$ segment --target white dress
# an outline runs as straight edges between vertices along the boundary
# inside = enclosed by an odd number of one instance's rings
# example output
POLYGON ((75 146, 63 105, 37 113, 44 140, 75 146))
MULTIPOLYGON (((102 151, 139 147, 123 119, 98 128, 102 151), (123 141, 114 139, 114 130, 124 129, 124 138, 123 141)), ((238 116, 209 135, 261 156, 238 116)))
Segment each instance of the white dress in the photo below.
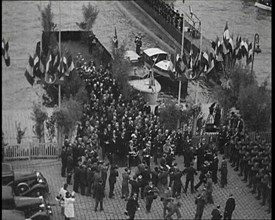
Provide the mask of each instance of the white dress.
POLYGON ((74 218, 75 216, 74 210, 74 206, 75 198, 65 198, 65 209, 64 213, 67 218, 74 218))

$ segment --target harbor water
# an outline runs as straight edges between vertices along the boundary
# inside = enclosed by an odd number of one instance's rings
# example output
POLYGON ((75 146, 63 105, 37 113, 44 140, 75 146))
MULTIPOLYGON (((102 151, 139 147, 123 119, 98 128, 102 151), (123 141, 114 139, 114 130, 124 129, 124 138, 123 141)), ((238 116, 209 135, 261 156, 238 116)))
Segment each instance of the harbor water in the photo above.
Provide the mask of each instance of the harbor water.
MULTIPOLYGON (((9 41, 9 53, 11 57, 11 63, 10 67, 6 67, 2 58, 2 106, 3 110, 16 109, 27 109, 31 108, 32 102, 38 99, 37 91, 32 88, 25 78, 24 74, 28 61, 29 54, 33 55, 37 41, 40 40, 42 30, 41 25, 40 14, 37 5, 45 6, 49 1, 2 1, 2 35, 4 39, 9 41)), ((235 38, 238 34, 244 38, 248 38, 249 42, 253 42, 254 34, 259 32, 260 38, 260 45, 262 53, 255 55, 254 69, 256 73, 259 84, 268 78, 269 85, 271 85, 271 13, 259 10, 254 5, 254 1, 242 0, 184 0, 186 1, 179 0, 174 2, 174 7, 180 11, 188 12, 190 4, 194 13, 201 19, 203 35, 210 40, 215 40, 217 35, 221 40, 226 21, 228 22, 229 30, 235 38)), ((114 33, 114 27, 116 26, 119 41, 125 41, 129 49, 135 48, 134 41, 135 34, 141 30, 120 11, 116 7, 116 2, 112 1, 89 1, 93 4, 97 6, 100 11, 93 29, 97 37, 100 39, 110 40, 114 33)), ((82 5, 89 3, 84 1, 52 1, 52 7, 54 15, 54 23, 59 23, 59 3, 61 10, 62 29, 73 29, 76 27, 75 22, 82 22, 82 5)), ((156 46, 156 42, 146 35, 143 40, 143 48, 153 47, 156 46)))

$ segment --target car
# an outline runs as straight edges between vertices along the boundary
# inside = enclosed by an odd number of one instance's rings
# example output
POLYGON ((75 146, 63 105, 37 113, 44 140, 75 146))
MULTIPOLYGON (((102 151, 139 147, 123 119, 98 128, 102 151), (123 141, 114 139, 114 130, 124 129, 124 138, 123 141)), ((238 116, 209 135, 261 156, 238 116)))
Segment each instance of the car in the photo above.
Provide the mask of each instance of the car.
POLYGON ((11 186, 13 189, 16 196, 26 196, 35 197, 43 195, 42 196, 44 197, 48 195, 49 191, 48 183, 47 182, 46 178, 43 176, 41 172, 35 170, 30 172, 25 173, 19 172, 15 172, 11 164, 9 163, 2 163, 2 186, 11 186))
MULTIPOLYGON (((15 196, 12 187, 8 186, 2 186, 2 211, 5 210, 10 210, 11 213, 13 209, 14 210, 24 212, 26 218, 34 220, 48 220, 52 219, 52 210, 50 205, 47 205, 43 197, 44 196, 34 197, 29 197, 15 196)), ((12 213, 15 214, 20 215, 20 213, 12 213)))

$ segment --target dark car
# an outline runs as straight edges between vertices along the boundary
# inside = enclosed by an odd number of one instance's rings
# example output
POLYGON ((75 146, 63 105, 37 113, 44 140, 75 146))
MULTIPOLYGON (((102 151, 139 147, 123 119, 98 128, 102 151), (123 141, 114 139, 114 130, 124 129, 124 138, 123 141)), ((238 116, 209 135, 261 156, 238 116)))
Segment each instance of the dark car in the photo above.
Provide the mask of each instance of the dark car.
POLYGON ((9 186, 2 186, 2 211, 5 210, 16 210, 24 212, 26 218, 34 220, 48 220, 52 218, 52 213, 51 206, 47 205, 43 197, 42 196, 36 197, 27 197, 15 196, 13 191, 11 187, 9 186))
POLYGON ((23 211, 13 210, 2 210, 2 220, 26 220, 25 215, 23 211))
POLYGON ((11 186, 16 196, 29 196, 33 197, 40 196, 45 196, 49 193, 49 189, 47 181, 40 171, 35 171, 24 173, 19 173, 14 171, 12 165, 9 163, 2 163, 2 186, 11 186))

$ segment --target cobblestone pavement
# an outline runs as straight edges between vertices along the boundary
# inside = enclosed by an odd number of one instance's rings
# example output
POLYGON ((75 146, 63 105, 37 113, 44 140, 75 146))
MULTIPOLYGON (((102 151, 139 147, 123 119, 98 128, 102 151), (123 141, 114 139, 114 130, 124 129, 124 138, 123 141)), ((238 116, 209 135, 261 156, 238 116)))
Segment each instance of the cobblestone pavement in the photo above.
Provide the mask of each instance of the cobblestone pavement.
MULTIPOLYGON (((226 201, 230 192, 233 192, 236 202, 236 208, 233 214, 233 219, 271 219, 271 214, 266 213, 267 206, 261 206, 259 201, 254 198, 256 196, 249 192, 250 190, 233 169, 229 164, 228 181, 228 185, 224 188, 220 188, 218 184, 214 186, 213 194, 214 204, 210 204, 206 205, 203 215, 203 219, 211 219, 211 212, 215 206, 219 204, 221 207, 222 212, 226 201)), ((95 202, 93 198, 76 194, 75 211, 75 220, 104 219, 128 219, 124 214, 126 203, 121 197, 121 184, 122 178, 121 174, 125 167, 121 167, 119 170, 119 177, 115 187, 115 195, 113 199, 105 198, 104 201, 104 211, 100 212, 101 211, 94 212, 94 208, 95 202)), ((56 220, 62 219, 60 208, 57 204, 54 198, 66 179, 60 176, 61 166, 60 160, 34 160, 32 161, 17 161, 12 163, 16 171, 26 171, 36 169, 42 172, 48 181, 51 194, 49 196, 49 202, 56 205, 52 207, 53 211, 53 219, 56 220)), ((158 197, 153 203, 151 213, 147 214, 145 210, 145 200, 138 199, 142 210, 136 212, 136 219, 162 219, 163 208, 162 203, 158 197)), ((195 197, 199 192, 191 195, 189 187, 187 194, 182 194, 182 201, 183 205, 180 209, 182 215, 182 219, 194 219, 196 207, 194 201, 195 201, 195 197)), ((183 157, 177 157, 176 161, 181 170, 183 169, 183 157)), ((107 180, 106 189, 106 193, 108 196, 109 188, 107 180)), ((198 174, 195 178, 195 185, 198 181, 198 174)), ((185 183, 185 176, 182 177, 182 182, 185 183)), ((72 191, 72 185, 69 186, 69 191, 72 191)))

